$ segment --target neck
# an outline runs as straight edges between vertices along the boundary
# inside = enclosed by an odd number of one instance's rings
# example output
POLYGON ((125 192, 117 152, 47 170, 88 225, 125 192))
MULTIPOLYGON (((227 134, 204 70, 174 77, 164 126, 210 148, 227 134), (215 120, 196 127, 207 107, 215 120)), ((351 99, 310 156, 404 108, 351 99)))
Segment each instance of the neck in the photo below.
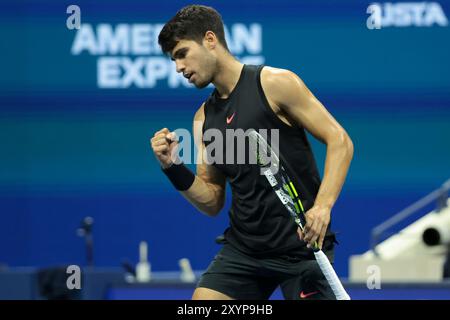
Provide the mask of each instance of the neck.
POLYGON ((219 98, 227 98, 233 90, 237 84, 239 80, 243 66, 243 64, 238 61, 232 56, 229 54, 225 54, 217 63, 217 69, 216 74, 212 82, 216 88, 219 94, 219 98))

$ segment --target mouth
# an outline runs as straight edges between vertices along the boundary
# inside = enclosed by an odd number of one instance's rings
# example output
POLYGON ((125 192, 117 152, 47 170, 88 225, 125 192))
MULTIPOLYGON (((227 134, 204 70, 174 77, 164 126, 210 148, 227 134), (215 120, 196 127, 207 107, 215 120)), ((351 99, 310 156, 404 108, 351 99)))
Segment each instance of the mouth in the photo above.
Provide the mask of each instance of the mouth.
POLYGON ((183 73, 183 76, 187 79, 188 79, 189 82, 193 82, 191 80, 194 73, 192 72, 190 73, 183 73))

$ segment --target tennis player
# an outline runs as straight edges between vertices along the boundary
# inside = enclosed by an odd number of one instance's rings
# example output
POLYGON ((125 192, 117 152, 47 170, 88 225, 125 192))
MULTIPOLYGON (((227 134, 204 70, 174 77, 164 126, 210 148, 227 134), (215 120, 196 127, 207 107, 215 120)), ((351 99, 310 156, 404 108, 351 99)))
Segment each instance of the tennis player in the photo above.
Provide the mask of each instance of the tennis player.
MULTIPOLYGON (((186 199, 200 211, 212 217, 217 215, 224 206, 227 180, 232 190, 232 204, 229 212, 230 226, 224 232, 222 247, 198 282, 192 299, 268 299, 279 285, 286 299, 336 299, 314 257, 311 247, 317 241, 332 263, 334 258, 335 233, 330 230, 331 212, 344 183, 353 154, 353 144, 347 133, 310 91, 299 77, 291 71, 264 66, 245 65, 238 61, 229 51, 225 40, 223 23, 220 14, 210 6, 190 5, 180 10, 163 28, 159 35, 159 45, 175 61, 176 69, 198 88, 203 88, 212 83, 215 89, 194 115, 194 136, 199 137, 196 141, 199 157, 204 157, 204 151, 212 141, 205 139, 204 133, 210 129, 219 130, 225 138, 228 129, 239 130, 260 129, 277 130, 279 138, 279 152, 290 172, 305 208, 307 224, 303 233, 297 226, 257 166, 248 163, 240 164, 235 161, 228 161, 208 163, 208 158, 198 162, 195 174, 182 163, 177 163, 172 155, 177 143, 174 133, 165 128, 155 133, 151 141, 151 147, 163 170, 174 186, 186 199), (307 137, 306 130, 326 145, 325 169, 322 181, 307 137)), ((229 142, 224 139, 223 150, 228 153, 229 142)))

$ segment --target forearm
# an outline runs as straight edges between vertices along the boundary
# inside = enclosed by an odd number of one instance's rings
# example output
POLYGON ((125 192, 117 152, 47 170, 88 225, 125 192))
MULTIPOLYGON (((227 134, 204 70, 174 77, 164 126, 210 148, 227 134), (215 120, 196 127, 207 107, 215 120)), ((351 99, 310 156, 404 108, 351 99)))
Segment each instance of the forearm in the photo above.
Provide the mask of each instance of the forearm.
POLYGON ((208 169, 204 167, 197 168, 197 176, 186 166, 182 163, 178 163, 162 169, 162 170, 175 188, 177 190, 194 206, 203 213, 210 216, 216 216, 223 206, 224 200, 224 192, 225 188, 221 186, 220 178, 215 184, 217 177, 212 176, 207 179, 202 178, 202 175, 208 175, 207 171, 208 169))
POLYGON ((188 201, 200 211, 205 214, 209 216, 215 216, 219 213, 223 206, 223 196, 221 191, 218 187, 213 184, 206 183, 200 177, 196 176, 193 184, 188 190, 180 192, 188 201))
POLYGON ((327 144, 327 148, 324 175, 315 202, 315 206, 325 207, 331 209, 336 201, 340 193, 346 177, 353 155, 353 144, 348 135, 343 133, 343 134, 334 140, 327 144))

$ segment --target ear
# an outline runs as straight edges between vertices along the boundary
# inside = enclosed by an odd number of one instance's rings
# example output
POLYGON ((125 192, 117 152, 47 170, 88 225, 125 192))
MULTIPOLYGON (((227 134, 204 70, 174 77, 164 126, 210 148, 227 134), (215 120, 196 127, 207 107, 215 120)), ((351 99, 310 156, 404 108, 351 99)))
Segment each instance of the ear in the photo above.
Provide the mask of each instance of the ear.
POLYGON ((204 38, 205 46, 209 49, 215 49, 217 44, 217 38, 213 31, 207 31, 204 38))

